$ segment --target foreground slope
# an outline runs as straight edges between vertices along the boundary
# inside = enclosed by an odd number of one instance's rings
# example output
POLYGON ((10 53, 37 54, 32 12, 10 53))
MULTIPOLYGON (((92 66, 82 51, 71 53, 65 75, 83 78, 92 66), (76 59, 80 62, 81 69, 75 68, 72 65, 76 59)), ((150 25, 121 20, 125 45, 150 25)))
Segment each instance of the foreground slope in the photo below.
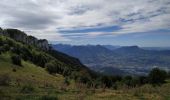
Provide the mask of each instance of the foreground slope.
POLYGON ((64 77, 58 74, 54 75, 50 75, 45 69, 37 66, 29 62, 22 61, 22 67, 17 65, 12 64, 11 60, 10 59, 10 55, 7 53, 0 55, 0 98, 3 100, 13 100, 17 99, 28 100, 32 99, 32 96, 26 96, 29 95, 34 94, 35 96, 38 95, 37 98, 41 98, 42 96, 47 94, 47 92, 46 88, 52 88, 59 89, 61 85, 64 81, 64 77))
POLYGON ((57 74, 55 75, 51 75, 44 70, 44 69, 33 64, 29 62, 22 61, 23 67, 12 64, 8 53, 0 55, 0 82, 1 84, 2 82, 2 76, 10 80, 8 80, 7 84, 2 85, 2 84, 0 86, 0 98, 3 100, 81 100, 79 99, 86 100, 142 100, 169 100, 170 98, 169 94, 170 92, 170 83, 167 83, 159 87, 153 87, 150 85, 145 85, 141 87, 137 87, 132 89, 130 89, 123 87, 119 87, 121 88, 116 90, 110 89, 93 89, 87 88, 84 86, 76 86, 74 82, 70 83, 70 85, 68 86, 64 86, 67 90, 64 90, 63 86, 65 80, 63 76, 57 74))
POLYGON ((7 53, 5 54, 0 55, 0 71, 1 71, 0 75, 6 75, 11 79, 9 84, 14 85, 18 85, 18 84, 22 85, 27 84, 33 84, 38 86, 42 86, 47 84, 57 87, 57 85, 59 85, 64 79, 64 77, 63 76, 58 74, 54 75, 50 75, 45 69, 37 66, 29 62, 23 61, 22 62, 22 66, 20 66, 12 64, 11 60, 10 59, 10 55, 7 53))

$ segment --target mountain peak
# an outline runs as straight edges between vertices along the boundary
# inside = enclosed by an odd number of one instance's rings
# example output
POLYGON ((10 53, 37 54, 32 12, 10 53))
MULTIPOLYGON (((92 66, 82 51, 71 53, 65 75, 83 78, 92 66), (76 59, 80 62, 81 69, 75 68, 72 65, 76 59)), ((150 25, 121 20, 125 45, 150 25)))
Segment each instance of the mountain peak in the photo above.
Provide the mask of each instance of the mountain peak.
POLYGON ((115 52, 123 54, 133 54, 131 55, 143 53, 145 52, 145 50, 137 46, 125 46, 114 50, 115 52))
POLYGON ((141 48, 137 46, 124 46, 122 47, 117 49, 120 50, 141 50, 141 48))
POLYGON ((121 48, 130 48, 135 49, 139 49, 139 47, 135 45, 133 46, 125 46, 121 48))

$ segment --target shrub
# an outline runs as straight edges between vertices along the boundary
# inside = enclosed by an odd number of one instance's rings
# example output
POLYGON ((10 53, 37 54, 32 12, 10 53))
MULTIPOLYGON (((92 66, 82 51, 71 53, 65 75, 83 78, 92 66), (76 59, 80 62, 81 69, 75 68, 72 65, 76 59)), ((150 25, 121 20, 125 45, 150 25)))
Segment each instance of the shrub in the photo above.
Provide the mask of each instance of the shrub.
POLYGON ((14 72, 16 72, 16 69, 14 68, 11 70, 14 72))
POLYGON ((167 72, 158 68, 156 68, 152 69, 152 70, 149 74, 148 79, 149 77, 149 82, 154 85, 159 85, 165 82, 165 80, 167 77, 167 72))
POLYGON ((3 46, 4 45, 3 41, 4 42, 1 36, 0 38, 0 46, 3 46))
POLYGON ((11 80, 8 74, 2 74, 4 75, 0 75, 0 85, 4 86, 9 85, 9 84, 11 80))
POLYGON ((2 48, 0 46, 0 56, 2 52, 2 48))
POLYGON ((39 99, 42 100, 59 100, 57 96, 54 96, 46 95, 44 96, 43 96, 39 99))
POLYGON ((105 76, 104 75, 101 79, 101 81, 103 84, 105 86, 109 88, 112 87, 113 83, 111 77, 105 76))
POLYGON ((127 85, 127 86, 131 86, 132 82, 132 77, 130 76, 125 76, 123 79, 123 83, 127 85))
POLYGON ((170 70, 168 73, 168 78, 170 78, 170 70))
POLYGON ((57 69, 55 65, 55 62, 54 61, 50 61, 50 62, 45 64, 45 67, 46 69, 50 74, 55 73, 56 73, 56 69, 57 69))
POLYGON ((32 85, 28 84, 30 85, 24 85, 21 90, 21 93, 31 93, 35 91, 35 89, 32 85))
POLYGON ((64 81, 64 84, 69 85, 70 85, 70 82, 67 76, 64 81))
POLYGON ((22 65, 21 62, 21 57, 18 55, 13 55, 12 57, 11 55, 12 62, 13 64, 21 66, 22 65))
POLYGON ((3 48, 5 51, 9 51, 10 50, 10 46, 8 44, 4 44, 3 48))
POLYGON ((138 77, 139 79, 139 85, 142 85, 148 83, 148 79, 147 76, 140 76, 138 77))
POLYGON ((55 60, 53 60, 45 64, 45 67, 47 71, 51 74, 52 74, 56 73, 61 74, 65 76, 67 76, 68 72, 65 67, 65 66, 55 60))
POLYGON ((45 65, 49 60, 49 59, 48 55, 45 54, 41 52, 40 53, 35 51, 34 51, 33 55, 33 59, 32 59, 35 64, 42 67, 45 67, 45 65))

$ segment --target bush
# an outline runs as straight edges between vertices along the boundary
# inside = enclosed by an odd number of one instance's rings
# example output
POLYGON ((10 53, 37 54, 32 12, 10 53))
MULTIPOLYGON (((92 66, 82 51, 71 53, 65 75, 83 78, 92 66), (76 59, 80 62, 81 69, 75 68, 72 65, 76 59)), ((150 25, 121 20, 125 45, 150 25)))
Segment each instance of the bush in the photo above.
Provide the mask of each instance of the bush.
POLYGON ((148 79, 149 77, 149 82, 154 85, 159 85, 165 82, 165 80, 167 77, 167 72, 163 70, 160 70, 159 68, 156 68, 152 69, 152 70, 149 74, 148 79))
POLYGON ((170 70, 168 73, 168 78, 170 78, 170 70))
POLYGON ((10 46, 8 44, 4 44, 3 48, 5 51, 9 51, 10 50, 10 46))
POLYGON ((147 76, 139 76, 139 85, 142 85, 148 83, 148 79, 147 76))
POLYGON ((45 67, 46 69, 50 74, 55 73, 56 73, 56 69, 58 69, 56 67, 58 66, 56 66, 54 61, 50 61, 50 62, 45 64, 45 67))
POLYGON ((45 64, 45 67, 47 71, 51 74, 52 74, 56 73, 61 74, 65 76, 69 76, 67 74, 69 73, 64 65, 63 65, 55 60, 53 60, 45 64))
POLYGON ((11 70, 14 72, 16 72, 16 69, 14 68, 11 70))
POLYGON ((57 96, 54 96, 46 95, 44 96, 43 96, 39 99, 42 100, 59 100, 57 96))
POLYGON ((37 66, 45 67, 45 65, 50 59, 50 57, 44 53, 40 52, 38 52, 34 51, 32 55, 33 56, 32 60, 34 64, 39 65, 37 66))
POLYGON ((70 85, 70 82, 67 76, 64 81, 64 84, 69 85, 70 85))
POLYGON ((103 85, 109 88, 112 87, 112 86, 114 82, 113 83, 111 77, 106 76, 102 76, 101 81, 103 85))
POLYGON ((22 65, 21 62, 21 57, 18 55, 13 55, 12 57, 11 55, 12 62, 13 64, 21 66, 22 65))
POLYGON ((21 93, 33 93, 31 92, 35 91, 35 89, 32 85, 28 84, 30 85, 24 85, 21 90, 21 93))
POLYGON ((131 87, 133 84, 132 80, 133 80, 132 76, 125 76, 122 81, 123 81, 123 83, 129 87, 131 87))
POLYGON ((9 84, 11 80, 8 74, 2 74, 4 75, 0 75, 0 85, 4 86, 9 85, 9 84))
POLYGON ((0 49, 0 56, 2 52, 1 46, 0 49))

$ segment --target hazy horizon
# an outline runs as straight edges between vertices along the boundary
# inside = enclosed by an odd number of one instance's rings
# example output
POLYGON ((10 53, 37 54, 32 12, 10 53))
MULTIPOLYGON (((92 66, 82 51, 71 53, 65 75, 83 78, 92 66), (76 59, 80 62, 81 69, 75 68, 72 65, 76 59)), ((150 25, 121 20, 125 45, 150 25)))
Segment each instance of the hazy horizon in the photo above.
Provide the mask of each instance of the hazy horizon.
POLYGON ((142 47, 146 48, 144 47, 148 48, 152 47, 150 48, 170 48, 170 46, 146 46, 132 45, 121 45, 107 44, 71 44, 67 43, 69 44, 65 43, 54 43, 52 44, 51 42, 51 45, 65 45, 78 46, 89 46, 87 45, 91 46, 89 45, 94 46, 101 45, 101 46, 105 45, 106 46, 115 46, 116 48, 116 46, 120 47, 118 46, 123 47, 124 47, 128 46, 126 47, 130 46, 128 47, 132 46, 136 46, 144 48, 142 47))

